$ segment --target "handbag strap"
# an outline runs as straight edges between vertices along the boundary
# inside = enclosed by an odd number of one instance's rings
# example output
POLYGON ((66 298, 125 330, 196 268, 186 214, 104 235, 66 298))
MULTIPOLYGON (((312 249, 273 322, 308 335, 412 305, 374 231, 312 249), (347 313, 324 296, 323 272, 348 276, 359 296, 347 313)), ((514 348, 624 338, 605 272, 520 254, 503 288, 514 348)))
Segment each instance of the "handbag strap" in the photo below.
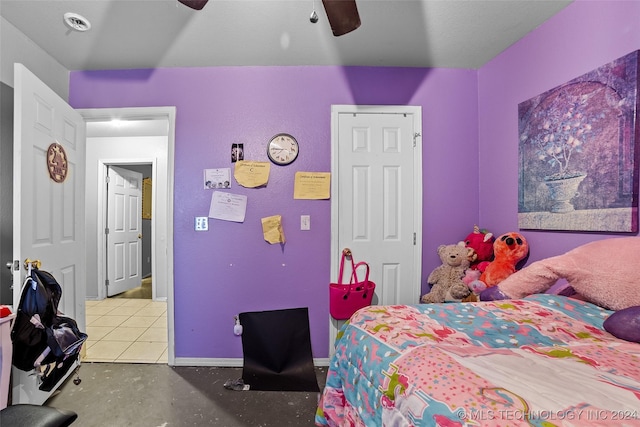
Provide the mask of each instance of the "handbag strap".
POLYGON ((346 248, 342 250, 339 272, 338 283, 343 285, 343 278, 344 266, 345 258, 347 258, 351 261, 352 267, 352 272, 355 271, 355 266, 351 250, 348 248, 346 248))
POLYGON ((358 280, 357 271, 358 267, 362 266, 366 266, 365 281, 364 279, 365 287, 369 280, 369 271, 370 269, 368 263, 361 261, 354 265, 351 276, 350 283, 351 286, 358 283, 362 283, 358 280), (355 277, 355 281, 354 283, 354 279, 355 277))

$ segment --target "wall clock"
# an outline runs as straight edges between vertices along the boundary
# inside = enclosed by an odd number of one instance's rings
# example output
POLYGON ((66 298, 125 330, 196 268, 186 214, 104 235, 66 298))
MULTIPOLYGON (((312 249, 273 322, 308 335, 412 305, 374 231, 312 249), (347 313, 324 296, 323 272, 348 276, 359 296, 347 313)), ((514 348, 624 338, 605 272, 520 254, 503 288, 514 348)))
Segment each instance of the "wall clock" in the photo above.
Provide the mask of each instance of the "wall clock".
POLYGON ((296 159, 299 153, 299 146, 297 140, 289 134, 284 133, 280 133, 270 139, 267 145, 267 153, 270 160, 277 165, 289 165, 296 159))

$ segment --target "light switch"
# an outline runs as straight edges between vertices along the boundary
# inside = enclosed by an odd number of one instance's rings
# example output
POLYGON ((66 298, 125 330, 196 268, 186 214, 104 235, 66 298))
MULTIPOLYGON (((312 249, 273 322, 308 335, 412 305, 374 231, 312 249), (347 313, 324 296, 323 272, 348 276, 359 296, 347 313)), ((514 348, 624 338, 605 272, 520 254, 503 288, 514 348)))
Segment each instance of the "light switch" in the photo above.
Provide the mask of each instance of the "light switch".
POLYGON ((195 230, 198 231, 207 231, 208 229, 208 217, 196 217, 195 220, 195 230))
POLYGON ((310 215, 301 215, 301 230, 310 230, 310 215))

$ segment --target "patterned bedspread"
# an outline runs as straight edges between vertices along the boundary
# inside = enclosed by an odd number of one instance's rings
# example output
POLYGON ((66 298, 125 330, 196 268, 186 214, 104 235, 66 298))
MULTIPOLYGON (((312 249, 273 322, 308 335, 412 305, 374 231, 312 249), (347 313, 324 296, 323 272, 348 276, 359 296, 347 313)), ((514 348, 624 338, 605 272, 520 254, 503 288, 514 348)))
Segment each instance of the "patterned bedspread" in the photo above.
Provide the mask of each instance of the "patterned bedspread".
POLYGON ((602 323, 611 312, 589 303, 560 296, 543 294, 517 300, 472 303, 428 304, 405 306, 371 306, 357 312, 340 331, 316 416, 318 426, 568 426, 640 426, 640 344, 619 340, 603 330, 602 323))

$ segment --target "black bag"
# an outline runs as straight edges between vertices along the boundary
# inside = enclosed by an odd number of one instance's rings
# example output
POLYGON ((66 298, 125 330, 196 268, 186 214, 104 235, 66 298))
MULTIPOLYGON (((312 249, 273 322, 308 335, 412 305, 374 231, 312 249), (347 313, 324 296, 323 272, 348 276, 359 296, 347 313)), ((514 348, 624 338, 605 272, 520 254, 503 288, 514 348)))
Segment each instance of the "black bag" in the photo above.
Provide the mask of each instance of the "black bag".
POLYGON ((47 343, 53 357, 59 359, 63 359, 78 353, 82 345, 88 336, 79 330, 76 321, 71 318, 63 316, 56 316, 50 328, 46 328, 47 338, 47 343))
MULTIPOLYGON (((62 289, 54 277, 48 272, 32 268, 30 277, 26 278, 11 335, 13 346, 13 365, 24 371, 31 371, 38 365, 53 364, 54 368, 48 369, 43 378, 62 377, 79 356, 81 346, 87 340, 87 335, 79 330, 75 320, 58 314, 58 307, 62 294, 62 289)), ((46 381, 40 389, 49 387, 46 381)))
POLYGON ((13 345, 13 365, 22 370, 29 371, 34 368, 34 363, 47 347, 47 334, 45 328, 47 321, 51 322, 53 316, 51 294, 32 272, 32 276, 26 278, 23 288, 14 325, 11 334, 13 345), (42 328, 30 321, 36 316, 41 320, 42 328))

